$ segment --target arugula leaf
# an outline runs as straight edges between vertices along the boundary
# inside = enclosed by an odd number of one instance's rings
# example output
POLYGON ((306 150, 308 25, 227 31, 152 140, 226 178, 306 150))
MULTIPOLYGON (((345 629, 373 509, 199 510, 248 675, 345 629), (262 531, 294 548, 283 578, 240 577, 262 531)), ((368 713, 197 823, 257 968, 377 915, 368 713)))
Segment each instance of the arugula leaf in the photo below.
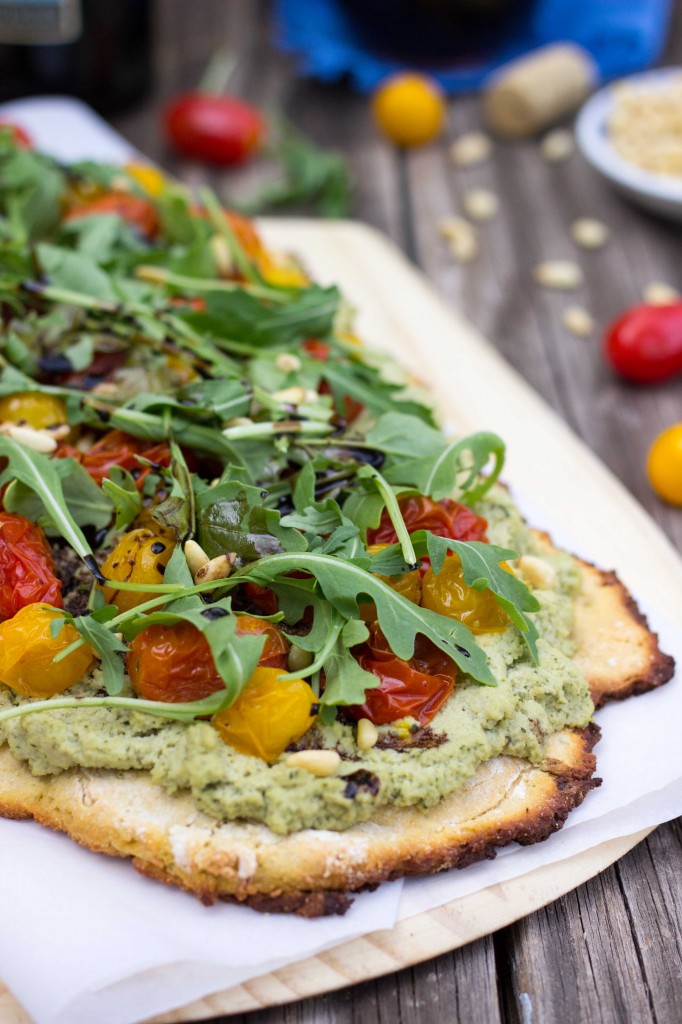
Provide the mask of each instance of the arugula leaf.
POLYGON ((102 480, 102 490, 111 500, 114 506, 116 516, 114 526, 115 531, 127 529, 136 519, 142 508, 142 499, 133 477, 128 471, 117 466, 113 466, 110 471, 110 478, 102 480))
POLYGON ((379 687, 382 682, 378 676, 363 669, 344 643, 339 642, 325 664, 325 687, 319 702, 325 706, 332 706, 364 704, 367 690, 379 687))
POLYGON ((229 481, 201 492, 197 496, 197 514, 196 525, 199 543, 211 558, 233 550, 243 562, 252 562, 266 555, 287 550, 304 550, 307 546, 305 539, 297 530, 284 527, 276 510, 262 508, 263 494, 262 490, 236 481, 229 481))
MULTIPOLYGON (((92 572, 97 576, 96 565, 92 549, 70 511, 65 498, 61 475, 65 470, 57 468, 62 460, 53 460, 24 446, 9 438, 0 437, 0 456, 7 457, 8 463, 0 473, 0 486, 17 479, 39 498, 50 524, 84 560, 92 572)), ((68 475, 77 470, 67 466, 68 475)), ((83 468, 73 462, 73 467, 83 468)))
POLYGON ((81 292, 100 300, 114 303, 118 302, 118 297, 113 287, 109 275, 99 268, 88 255, 72 251, 47 243, 41 243, 36 248, 38 259, 43 270, 50 280, 51 284, 59 288, 81 292))
POLYGON ((495 686, 485 655, 466 626, 456 620, 451 620, 409 602, 386 584, 353 562, 346 562, 332 556, 308 552, 299 552, 293 555, 277 554, 266 557, 231 577, 231 584, 239 582, 240 578, 267 585, 276 580, 280 586, 287 586, 286 574, 297 570, 311 573, 317 580, 323 595, 345 619, 359 618, 358 603, 365 596, 376 605, 378 620, 384 634, 397 657, 407 660, 413 655, 417 633, 427 637, 454 660, 460 668, 478 682, 495 686))
MULTIPOLYGON (((103 684, 108 694, 115 697, 123 690, 125 679, 124 664, 119 655, 127 652, 128 648, 98 617, 98 612, 73 619, 73 624, 80 633, 100 655, 103 674, 103 684)), ((109 615, 114 611, 113 607, 109 615)))

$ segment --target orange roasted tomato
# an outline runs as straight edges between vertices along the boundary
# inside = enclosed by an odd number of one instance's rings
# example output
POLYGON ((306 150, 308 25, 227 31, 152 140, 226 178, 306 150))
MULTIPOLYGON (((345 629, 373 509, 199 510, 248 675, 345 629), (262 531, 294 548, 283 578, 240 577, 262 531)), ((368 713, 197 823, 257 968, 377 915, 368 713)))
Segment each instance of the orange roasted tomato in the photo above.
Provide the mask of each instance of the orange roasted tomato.
MULTIPOLYGON (((175 544, 175 538, 172 532, 159 526, 158 530, 136 529, 125 534, 107 558, 102 566, 102 573, 109 580, 140 584, 162 584, 166 566, 172 554, 175 544)), ((108 604, 115 604, 120 612, 127 611, 156 596, 153 592, 120 590, 105 587, 102 591, 108 604)))
POLYGON ((52 637, 50 629, 53 620, 60 617, 60 612, 40 604, 32 604, 21 609, 10 619, 0 624, 0 681, 18 693, 31 697, 49 697, 73 686, 87 671, 93 660, 92 648, 86 644, 72 652, 57 664, 53 658, 81 636, 72 624, 65 623, 56 637, 52 637))
POLYGON ((464 580, 461 561, 457 555, 451 554, 446 559, 440 573, 436 575, 431 567, 426 571, 422 583, 422 606, 445 616, 455 619, 465 624, 474 634, 503 632, 509 624, 509 619, 498 603, 490 590, 480 591, 468 586, 464 580))
MULTIPOLYGON (((215 666, 208 642, 200 631, 190 623, 182 622, 172 626, 153 625, 139 633, 131 643, 127 661, 127 666, 132 685, 138 695, 144 699, 176 703, 200 700, 222 689, 225 685, 215 666)), ((242 615, 237 618, 237 635, 264 635, 266 639, 259 665, 276 669, 278 675, 285 669, 288 643, 274 625, 252 616, 242 615)))
POLYGON ((61 581, 56 577, 52 551, 41 528, 20 515, 0 512, 0 619, 10 619, 21 609, 36 602, 43 602, 62 608, 61 581))
MULTIPOLYGON (((438 536, 465 541, 486 541, 487 521, 473 512, 466 506, 451 499, 436 501, 424 496, 412 496, 399 500, 399 506, 409 533, 422 529, 427 530, 438 536)), ((368 544, 393 544, 397 542, 397 535, 387 511, 384 510, 378 527, 367 531, 368 544)))
POLYGON ((66 222, 95 215, 114 214, 127 222, 137 229, 145 238, 152 239, 157 235, 160 224, 157 212, 153 204, 147 199, 124 192, 114 191, 86 202, 79 202, 70 207, 64 218, 66 222))
POLYGON ((258 666, 239 698, 227 709, 214 716, 213 723, 223 741, 241 753, 257 757, 269 762, 275 761, 289 745, 299 740, 313 724, 317 710, 317 699, 313 690, 307 682, 298 678, 280 680, 281 670, 258 666))
POLYGON ((398 658, 391 650, 377 622, 370 627, 370 635, 367 641, 353 651, 362 668, 378 677, 380 681, 379 688, 366 690, 365 704, 346 707, 343 712, 355 720, 367 718, 376 725, 386 724, 408 717, 416 718, 422 726, 427 725, 453 692, 457 671, 455 663, 426 638, 418 634, 413 655, 408 661, 398 658))
POLYGON ((29 392, 16 392, 0 398, 0 422, 25 423, 36 429, 42 429, 67 422, 66 407, 60 399, 52 395, 39 392, 27 391, 29 392))

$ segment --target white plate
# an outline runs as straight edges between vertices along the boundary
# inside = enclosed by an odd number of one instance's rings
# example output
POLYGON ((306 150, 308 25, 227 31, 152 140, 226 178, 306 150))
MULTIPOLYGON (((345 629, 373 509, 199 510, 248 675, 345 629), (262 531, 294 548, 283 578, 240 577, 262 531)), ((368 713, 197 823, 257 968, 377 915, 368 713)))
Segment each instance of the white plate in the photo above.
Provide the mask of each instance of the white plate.
POLYGON ((650 210, 676 220, 682 220, 682 179, 676 177, 655 173, 638 166, 620 155, 610 142, 607 129, 608 123, 614 104, 614 91, 624 83, 639 91, 655 91, 667 88, 672 78, 682 76, 682 68, 672 67, 649 71, 623 79, 599 91, 582 107, 576 123, 576 134, 579 147, 588 161, 621 192, 634 201, 650 210))

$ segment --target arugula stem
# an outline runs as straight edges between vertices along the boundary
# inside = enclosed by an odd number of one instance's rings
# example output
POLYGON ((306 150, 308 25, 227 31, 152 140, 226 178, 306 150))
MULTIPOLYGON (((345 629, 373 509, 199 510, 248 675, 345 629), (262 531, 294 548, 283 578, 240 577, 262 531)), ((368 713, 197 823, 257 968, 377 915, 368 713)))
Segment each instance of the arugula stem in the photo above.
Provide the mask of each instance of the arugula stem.
POLYGON ((30 714, 51 710, 90 707, 110 707, 144 713, 158 717, 180 721, 191 721, 198 717, 211 714, 220 709, 224 696, 219 692, 201 701, 181 703, 156 702, 142 699, 110 696, 104 697, 59 697, 25 703, 0 712, 0 722, 30 714))
POLYGON ((404 560, 409 566, 414 567, 417 563, 416 554, 396 497, 392 488, 381 474, 373 467, 365 465, 358 472, 359 477, 370 478, 374 480, 376 486, 384 500, 387 511, 397 535, 404 560))
POLYGON ((222 431, 222 436, 231 441, 265 437, 282 434, 312 434, 327 435, 333 433, 335 428, 331 424, 314 422, 303 420, 280 420, 282 421, 256 423, 241 425, 228 428, 222 431))
POLYGON ((178 274, 160 267, 155 266, 141 265, 136 268, 135 276, 139 279, 150 283, 199 292, 236 292, 245 291, 259 298, 274 302, 285 304, 290 301, 290 297, 283 293, 256 283, 248 282, 240 282, 222 279, 204 279, 178 274))
POLYGON ((220 203, 215 194, 210 188, 205 187, 199 190, 199 197, 205 208, 211 222, 219 234, 226 239, 233 261, 246 280, 254 284, 259 284, 259 276, 254 266, 247 256, 229 222, 226 212, 220 203))

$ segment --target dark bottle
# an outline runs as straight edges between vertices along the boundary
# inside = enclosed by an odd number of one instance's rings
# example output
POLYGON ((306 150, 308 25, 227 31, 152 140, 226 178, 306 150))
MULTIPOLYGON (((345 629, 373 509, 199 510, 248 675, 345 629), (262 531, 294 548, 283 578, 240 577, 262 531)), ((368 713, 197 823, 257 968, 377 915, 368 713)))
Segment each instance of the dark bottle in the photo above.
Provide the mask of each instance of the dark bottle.
POLYGON ((151 86, 151 5, 149 0, 0 0, 0 101, 40 94, 64 94, 78 96, 103 113, 109 114, 120 110, 143 96, 151 86))

